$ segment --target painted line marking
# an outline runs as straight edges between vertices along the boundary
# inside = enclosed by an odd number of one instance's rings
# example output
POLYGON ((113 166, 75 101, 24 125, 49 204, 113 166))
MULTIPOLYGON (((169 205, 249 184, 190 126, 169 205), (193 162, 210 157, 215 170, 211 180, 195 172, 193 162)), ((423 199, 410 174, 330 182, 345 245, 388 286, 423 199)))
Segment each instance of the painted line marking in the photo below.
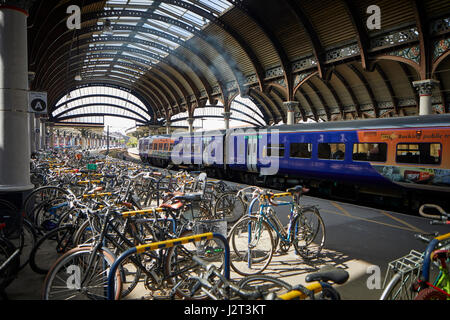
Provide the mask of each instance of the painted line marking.
MULTIPOLYGON (((351 216, 351 218, 377 224, 386 226, 398 229, 414 232, 416 232, 416 230, 410 228, 399 226, 377 221, 365 218, 353 216, 351 216)), ((321 209, 320 211, 321 211, 338 215, 343 216, 349 217, 348 215, 343 213, 325 209, 321 209)))
POLYGON ((345 216, 349 217, 353 217, 349 212, 340 205, 337 203, 333 201, 330 201, 330 203, 342 212, 345 216))
POLYGON ((419 233, 425 233, 424 231, 409 223, 388 213, 384 211, 380 211, 382 214, 392 219, 401 223, 415 231, 419 233))

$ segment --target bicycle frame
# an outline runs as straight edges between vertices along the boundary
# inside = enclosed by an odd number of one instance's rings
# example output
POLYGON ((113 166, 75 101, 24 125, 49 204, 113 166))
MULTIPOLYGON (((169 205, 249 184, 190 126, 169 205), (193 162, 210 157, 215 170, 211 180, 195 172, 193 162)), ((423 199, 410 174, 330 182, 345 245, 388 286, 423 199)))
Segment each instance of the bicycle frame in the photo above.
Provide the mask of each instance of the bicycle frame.
POLYGON ((450 233, 445 234, 435 238, 429 243, 425 251, 424 259, 422 269, 422 275, 418 281, 421 288, 432 287, 437 290, 445 294, 450 297, 450 281, 448 271, 441 264, 439 267, 440 271, 438 276, 432 284, 430 281, 430 269, 432 261, 431 256, 433 252, 436 248, 442 241, 450 239, 450 233))
POLYGON ((229 264, 230 255, 228 243, 226 239, 223 235, 214 233, 204 233, 206 234, 201 234, 182 238, 178 238, 169 240, 142 245, 135 247, 131 248, 124 252, 117 258, 111 267, 108 276, 108 285, 107 289, 108 295, 107 294, 108 300, 112 300, 114 297, 114 275, 119 267, 123 260, 130 258, 135 254, 140 254, 151 251, 159 249, 164 249, 169 248, 176 245, 179 245, 206 240, 216 239, 220 241, 225 249, 224 255, 225 259, 224 264, 224 275, 227 280, 230 279, 230 275, 229 264))
MULTIPOLYGON (((271 229, 275 231, 277 235, 282 241, 290 244, 293 240, 291 237, 292 231, 291 233, 292 223, 296 216, 294 209, 296 205, 295 201, 278 202, 276 206, 290 206, 289 220, 287 233, 286 236, 281 233, 278 225, 273 225, 269 218, 267 216, 265 212, 265 208, 273 207, 273 205, 267 203, 269 197, 265 195, 264 196, 256 197, 253 199, 248 208, 248 216, 252 217, 251 210, 253 206, 256 201, 262 198, 265 201, 259 205, 258 222, 259 220, 259 230, 261 230, 261 220, 267 223, 271 229)), ((251 221, 248 224, 248 252, 248 256, 251 257, 251 241, 252 243, 251 234, 251 221)), ((272 198, 279 197, 291 196, 291 193, 279 193, 272 196, 272 198)), ((251 268, 251 259, 248 259, 248 267, 251 268)))
MULTIPOLYGON (((264 208, 273 208, 273 205, 265 203, 260 204, 259 216, 263 218, 263 219, 277 234, 283 242, 291 243, 292 239, 291 238, 291 233, 292 223, 297 215, 293 212, 296 205, 294 201, 288 201, 286 202, 278 202, 276 206, 290 206, 289 221, 287 233, 286 238, 280 231, 278 225, 274 225, 270 220, 266 214, 264 208)), ((254 198, 251 203, 248 209, 248 216, 252 216, 251 213, 251 209, 256 201, 260 199, 254 198)), ((281 193, 273 196, 274 197, 279 197, 290 196, 290 193, 281 193)), ((249 229, 249 235, 251 230, 249 229)))

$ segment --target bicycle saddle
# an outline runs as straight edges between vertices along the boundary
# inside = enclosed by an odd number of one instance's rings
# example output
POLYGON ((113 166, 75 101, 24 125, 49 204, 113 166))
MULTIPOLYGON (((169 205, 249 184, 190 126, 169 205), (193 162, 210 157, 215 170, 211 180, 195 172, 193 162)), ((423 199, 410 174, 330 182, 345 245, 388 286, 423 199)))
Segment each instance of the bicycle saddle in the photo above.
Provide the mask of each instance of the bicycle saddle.
POLYGON ((304 186, 298 185, 297 186, 290 188, 289 188, 285 191, 293 194, 298 193, 305 192, 309 191, 309 189, 302 187, 304 186))
POLYGON ((202 193, 198 192, 200 193, 186 193, 182 195, 178 195, 173 198, 174 200, 187 201, 198 201, 202 200, 202 193))
POLYGON ((349 276, 348 272, 342 269, 338 268, 331 268, 333 269, 329 269, 306 275, 305 281, 309 283, 309 282, 320 281, 326 282, 331 281, 337 284, 342 284, 346 282, 348 280, 349 276))

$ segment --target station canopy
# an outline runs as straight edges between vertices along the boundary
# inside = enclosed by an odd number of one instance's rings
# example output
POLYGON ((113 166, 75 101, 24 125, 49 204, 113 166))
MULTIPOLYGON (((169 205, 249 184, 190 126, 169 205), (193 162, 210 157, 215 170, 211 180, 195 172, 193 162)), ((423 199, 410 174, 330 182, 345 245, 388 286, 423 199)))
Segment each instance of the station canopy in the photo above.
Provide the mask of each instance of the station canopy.
POLYGON ((437 84, 432 91, 433 113, 447 113, 450 105, 450 2, 438 0, 378 0, 374 1, 334 0, 163 0, 159 1, 141 0, 51 0, 41 1, 35 0, 29 9, 28 28, 29 71, 35 75, 30 85, 31 90, 48 92, 51 122, 67 122, 107 115, 133 119, 137 125, 164 125, 189 118, 196 119, 195 127, 200 127, 201 120, 218 118, 231 111, 231 121, 239 120, 241 125, 270 125, 286 122, 289 105, 294 106, 295 122, 347 120, 418 115, 419 93, 413 82, 432 78, 437 84), (69 28, 68 21, 75 12, 67 9, 74 6, 80 8, 80 28, 69 28), (377 9, 381 15, 380 26, 371 27, 370 22, 377 9))

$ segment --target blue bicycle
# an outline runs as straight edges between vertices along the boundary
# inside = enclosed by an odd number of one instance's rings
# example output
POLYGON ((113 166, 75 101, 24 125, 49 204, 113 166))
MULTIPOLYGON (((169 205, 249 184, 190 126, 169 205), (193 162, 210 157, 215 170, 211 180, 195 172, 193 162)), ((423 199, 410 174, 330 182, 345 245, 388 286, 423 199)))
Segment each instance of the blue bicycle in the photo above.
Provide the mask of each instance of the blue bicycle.
POLYGON ((231 266, 233 270, 242 275, 258 274, 265 270, 271 261, 275 251, 279 246, 279 251, 286 253, 292 244, 297 254, 306 259, 314 259, 320 254, 325 242, 325 225, 316 206, 300 206, 300 197, 307 189, 300 186, 289 189, 285 192, 275 194, 263 189, 256 189, 253 199, 248 209, 248 215, 241 218, 230 230, 229 239, 231 250, 231 266), (285 228, 278 217, 274 208, 287 205, 290 209, 288 216, 289 220, 285 228), (287 198, 291 199, 287 201, 276 201, 275 198, 287 198))

